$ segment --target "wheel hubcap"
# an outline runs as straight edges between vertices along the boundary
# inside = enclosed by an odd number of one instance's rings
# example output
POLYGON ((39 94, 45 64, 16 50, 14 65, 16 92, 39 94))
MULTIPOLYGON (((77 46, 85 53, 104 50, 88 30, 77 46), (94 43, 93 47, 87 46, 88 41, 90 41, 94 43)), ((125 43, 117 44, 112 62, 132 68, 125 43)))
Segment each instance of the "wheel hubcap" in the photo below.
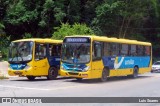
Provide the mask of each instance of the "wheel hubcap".
POLYGON ((54 76, 55 75, 55 71, 52 69, 50 73, 51 73, 51 76, 54 76))

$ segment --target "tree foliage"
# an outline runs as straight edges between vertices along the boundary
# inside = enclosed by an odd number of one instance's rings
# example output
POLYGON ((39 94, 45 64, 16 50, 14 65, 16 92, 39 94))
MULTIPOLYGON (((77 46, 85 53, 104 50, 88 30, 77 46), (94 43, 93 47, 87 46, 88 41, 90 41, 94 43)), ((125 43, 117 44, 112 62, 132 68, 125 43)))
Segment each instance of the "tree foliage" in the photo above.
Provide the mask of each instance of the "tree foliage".
POLYGON ((81 36, 86 35, 93 35, 93 30, 92 30, 84 24, 80 24, 76 23, 73 25, 69 25, 67 22, 66 24, 62 23, 63 24, 59 27, 56 27, 55 30, 58 30, 54 32, 52 38, 55 39, 64 39, 65 36, 78 35, 83 35, 81 36))

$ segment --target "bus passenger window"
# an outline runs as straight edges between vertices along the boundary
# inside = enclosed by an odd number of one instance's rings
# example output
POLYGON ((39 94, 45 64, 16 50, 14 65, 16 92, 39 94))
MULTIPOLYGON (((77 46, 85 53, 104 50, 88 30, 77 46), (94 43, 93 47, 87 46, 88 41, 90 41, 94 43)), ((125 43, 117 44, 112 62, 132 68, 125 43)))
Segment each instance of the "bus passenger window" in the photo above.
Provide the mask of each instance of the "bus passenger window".
POLYGON ((46 45, 42 44, 36 44, 35 53, 35 60, 40 60, 45 58, 46 56, 46 45))
POLYGON ((138 56, 143 56, 144 54, 143 46, 142 45, 138 45, 137 48, 137 52, 138 56))
POLYGON ((149 46, 145 46, 145 56, 150 56, 150 47, 149 46))
POLYGON ((102 49, 102 47, 100 42, 95 42, 93 45, 93 51, 92 56, 93 54, 93 60, 100 60, 102 55, 102 51, 101 53, 102 49))
POLYGON ((136 56, 137 55, 136 50, 136 45, 131 45, 130 54, 132 56, 136 56))
POLYGON ((50 44, 49 47, 49 55, 52 56, 60 56, 61 50, 61 46, 59 45, 54 45, 50 44))
POLYGON ((119 55, 119 44, 115 43, 111 43, 111 56, 115 56, 119 55))
POLYGON ((108 56, 112 55, 112 52, 110 43, 104 43, 104 56, 108 56))
POLYGON ((126 44, 122 44, 121 47, 121 53, 120 51, 121 56, 127 56, 128 54, 128 45, 126 44))

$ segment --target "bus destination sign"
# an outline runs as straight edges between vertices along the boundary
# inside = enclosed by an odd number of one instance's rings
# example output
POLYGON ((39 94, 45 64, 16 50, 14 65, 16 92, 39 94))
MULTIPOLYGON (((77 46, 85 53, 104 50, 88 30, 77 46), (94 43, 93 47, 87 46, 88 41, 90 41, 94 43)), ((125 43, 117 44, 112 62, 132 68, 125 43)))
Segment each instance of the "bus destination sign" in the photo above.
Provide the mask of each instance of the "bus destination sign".
POLYGON ((89 38, 80 38, 76 37, 78 38, 66 38, 64 41, 64 42, 69 43, 89 43, 90 42, 89 38))

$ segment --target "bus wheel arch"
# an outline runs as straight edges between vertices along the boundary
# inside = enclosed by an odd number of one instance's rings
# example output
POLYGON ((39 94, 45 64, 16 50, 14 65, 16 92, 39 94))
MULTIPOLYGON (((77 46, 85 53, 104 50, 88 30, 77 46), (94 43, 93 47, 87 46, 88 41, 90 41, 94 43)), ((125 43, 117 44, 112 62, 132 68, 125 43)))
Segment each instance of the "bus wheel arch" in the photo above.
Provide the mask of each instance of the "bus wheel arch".
POLYGON ((102 75, 100 79, 103 83, 104 82, 108 80, 109 72, 109 67, 104 67, 102 73, 102 75))
POLYGON ((58 74, 58 69, 57 68, 53 66, 54 67, 50 67, 48 71, 48 74, 47 79, 50 80, 55 80, 57 78, 58 74))

